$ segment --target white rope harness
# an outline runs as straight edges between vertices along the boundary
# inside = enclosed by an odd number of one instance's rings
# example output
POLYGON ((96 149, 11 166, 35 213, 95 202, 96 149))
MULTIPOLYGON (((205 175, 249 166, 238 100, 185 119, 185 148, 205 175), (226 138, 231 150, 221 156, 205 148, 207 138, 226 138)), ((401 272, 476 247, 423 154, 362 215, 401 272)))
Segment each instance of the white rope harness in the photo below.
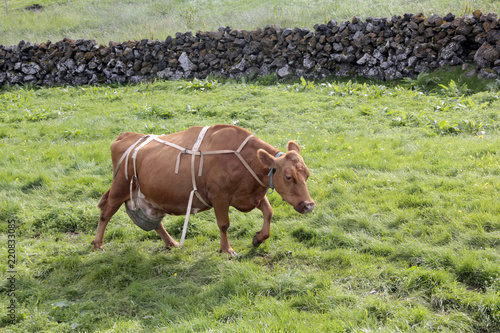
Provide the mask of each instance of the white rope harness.
POLYGON ((132 157, 134 176, 130 180, 130 195, 133 210, 137 209, 136 203, 133 199, 133 185, 134 179, 138 186, 136 162, 137 155, 139 150, 148 144, 153 141, 172 147, 180 151, 177 157, 174 173, 178 175, 181 155, 191 154, 191 174, 193 190, 190 193, 187 208, 180 244, 182 247, 185 239, 188 223, 191 212, 192 203, 194 194, 207 208, 212 206, 204 199, 199 192, 196 184, 195 161, 195 155, 200 157, 198 176, 202 176, 203 166, 203 158, 205 155, 226 154, 235 154, 240 160, 245 167, 260 185, 264 187, 268 187, 263 183, 244 159, 240 153, 253 135, 249 135, 241 144, 237 150, 230 150, 200 151, 199 149, 206 133, 210 126, 206 126, 202 128, 192 149, 185 148, 173 143, 159 139, 157 135, 144 135, 128 148, 121 157, 114 172, 113 177, 116 177, 121 164, 125 159, 125 177, 127 181, 129 180, 128 171, 128 162, 130 155, 133 149, 132 157))

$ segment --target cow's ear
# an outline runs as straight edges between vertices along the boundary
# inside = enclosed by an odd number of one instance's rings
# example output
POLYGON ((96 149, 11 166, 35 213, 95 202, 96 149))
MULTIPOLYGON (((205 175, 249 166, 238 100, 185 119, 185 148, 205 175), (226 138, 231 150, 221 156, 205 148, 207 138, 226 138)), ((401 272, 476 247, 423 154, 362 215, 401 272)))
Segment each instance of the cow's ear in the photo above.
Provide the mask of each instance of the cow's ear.
POLYGON ((275 158, 266 151, 262 149, 259 149, 257 153, 258 157, 260 161, 263 165, 264 167, 271 168, 275 167, 275 158))
POLYGON ((295 151, 300 154, 300 149, 299 145, 295 142, 293 141, 289 141, 288 144, 288 151, 294 150, 295 151))

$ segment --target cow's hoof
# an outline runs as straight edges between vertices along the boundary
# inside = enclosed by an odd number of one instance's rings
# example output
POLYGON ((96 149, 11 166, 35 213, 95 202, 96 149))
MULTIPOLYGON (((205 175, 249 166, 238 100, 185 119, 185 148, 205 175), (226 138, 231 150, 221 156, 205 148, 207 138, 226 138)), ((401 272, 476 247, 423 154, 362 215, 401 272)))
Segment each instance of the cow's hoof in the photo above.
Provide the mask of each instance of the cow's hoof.
POLYGON ((100 246, 93 240, 91 243, 91 244, 93 247, 94 252, 96 250, 102 251, 100 252, 105 252, 103 246, 104 245, 100 245, 100 246))
POLYGON ((170 249, 175 248, 179 248, 180 246, 180 244, 174 241, 173 243, 169 245, 165 245, 165 249, 169 250, 170 249))
POLYGON ((253 239, 252 244, 255 247, 259 247, 261 243, 261 242, 258 241, 257 234, 256 234, 253 239))
POLYGON ((227 251, 225 251, 221 249, 220 248, 218 252, 222 254, 223 253, 230 254, 228 255, 234 256, 238 256, 238 254, 231 248, 227 251))

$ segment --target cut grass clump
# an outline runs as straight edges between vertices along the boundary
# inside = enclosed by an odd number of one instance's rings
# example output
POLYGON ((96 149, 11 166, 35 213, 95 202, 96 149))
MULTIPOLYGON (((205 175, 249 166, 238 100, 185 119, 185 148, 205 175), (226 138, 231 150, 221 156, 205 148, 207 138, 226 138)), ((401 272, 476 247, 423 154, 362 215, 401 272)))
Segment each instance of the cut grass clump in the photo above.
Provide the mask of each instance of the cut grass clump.
POLYGON ((93 232, 99 217, 99 214, 94 207, 88 207, 79 205, 79 206, 53 207, 44 213, 39 211, 33 223, 33 227, 35 230, 47 232, 74 232, 78 231, 85 232, 93 232))
POLYGON ((315 230, 301 227, 291 232, 292 237, 297 241, 307 244, 308 246, 319 247, 326 249, 346 248, 353 247, 357 244, 354 239, 344 234, 340 231, 334 232, 319 232, 315 230))
POLYGON ((47 180, 44 176, 40 175, 36 176, 31 179, 27 180, 21 187, 21 191, 25 192, 30 192, 35 190, 39 190, 43 187, 48 185, 48 181, 47 180))
POLYGON ((492 286, 497 288, 500 284, 500 268, 489 261, 483 260, 477 260, 476 257, 469 254, 465 254, 464 257, 457 261, 455 268, 457 277, 458 280, 466 284, 470 287, 475 289, 482 290, 492 286))
MULTIPOLYGON (((19 213, 21 212, 22 208, 21 204, 18 202, 11 200, 2 200, 2 204, 0 206, 0 220, 5 221, 3 222, 12 221, 19 221, 19 213)), ((8 224, 7 223, 3 223, 1 224, 0 225, 0 229, 2 232, 6 232, 8 224)))

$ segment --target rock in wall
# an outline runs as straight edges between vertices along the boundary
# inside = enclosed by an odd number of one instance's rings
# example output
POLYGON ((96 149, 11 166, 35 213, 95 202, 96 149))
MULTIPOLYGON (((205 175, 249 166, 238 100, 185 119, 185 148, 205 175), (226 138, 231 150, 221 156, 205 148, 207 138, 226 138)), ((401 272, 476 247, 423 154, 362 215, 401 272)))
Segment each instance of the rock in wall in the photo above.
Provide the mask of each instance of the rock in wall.
POLYGON ((407 14, 390 18, 377 18, 367 17, 364 21, 357 17, 340 23, 333 19, 327 23, 314 26, 314 31, 307 28, 282 28, 271 26, 250 31, 221 27, 217 31, 176 33, 175 37, 170 36, 163 41, 155 40, 130 41, 121 43, 110 42, 108 46, 98 45, 95 41, 65 39, 55 43, 32 44, 22 41, 17 45, 7 47, 0 44, 0 84, 81 85, 107 83, 134 83, 159 79, 203 78, 211 74, 224 77, 253 76, 263 76, 274 72, 281 78, 293 77, 322 78, 329 75, 344 76, 360 76, 385 80, 414 77, 421 73, 448 66, 476 64, 477 72, 481 77, 496 78, 500 73, 500 23, 496 13, 484 14, 479 10, 470 15, 459 17, 449 14, 443 17, 436 15, 427 18, 420 14, 407 14))

